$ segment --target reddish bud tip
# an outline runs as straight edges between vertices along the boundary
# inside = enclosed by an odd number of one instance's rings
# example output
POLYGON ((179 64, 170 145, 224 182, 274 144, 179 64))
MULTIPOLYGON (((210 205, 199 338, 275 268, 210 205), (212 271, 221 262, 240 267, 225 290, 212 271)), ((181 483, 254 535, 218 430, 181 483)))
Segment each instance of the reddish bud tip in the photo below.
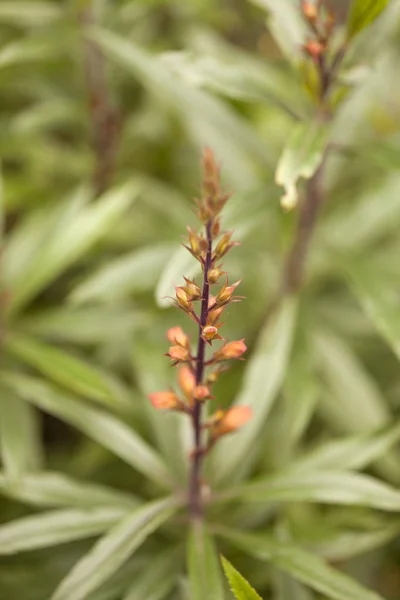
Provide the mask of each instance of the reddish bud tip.
POLYGON ((196 386, 193 392, 193 395, 196 400, 200 402, 204 401, 210 398, 211 394, 210 390, 207 385, 199 385, 197 386, 196 386))
POLYGON ((171 410, 179 408, 181 405, 180 401, 178 397, 174 392, 170 391, 162 391, 153 393, 148 396, 154 408, 161 410, 171 410))

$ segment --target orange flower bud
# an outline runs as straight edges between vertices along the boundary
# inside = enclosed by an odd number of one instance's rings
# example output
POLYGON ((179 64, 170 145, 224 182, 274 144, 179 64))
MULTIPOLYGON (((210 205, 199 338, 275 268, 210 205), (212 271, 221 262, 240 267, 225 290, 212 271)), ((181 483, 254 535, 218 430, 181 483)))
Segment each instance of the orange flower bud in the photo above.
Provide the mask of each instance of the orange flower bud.
POLYGON ((218 307, 222 306, 228 303, 231 299, 234 292, 236 288, 240 283, 241 280, 238 280, 238 281, 230 286, 224 285, 217 294, 215 302, 218 307))
POLYGON ((169 347, 169 351, 167 354, 173 361, 180 362, 184 362, 188 361, 190 357, 190 353, 188 349, 181 346, 176 345, 169 347))
POLYGON ((167 334, 168 339, 171 344, 181 346, 188 349, 190 348, 190 342, 189 338, 182 329, 181 327, 177 326, 168 329, 167 334))
POLYGON ((215 249, 214 253, 213 258, 217 260, 221 259, 232 247, 239 245, 239 242, 231 242, 231 238, 233 234, 233 230, 229 232, 226 232, 218 243, 215 249))
POLYGON ((236 359, 240 358, 247 349, 244 339, 236 341, 229 342, 221 348, 215 352, 213 357, 215 361, 220 361, 232 359, 236 359))
MULTIPOLYGON (((213 325, 215 326, 217 322, 224 310, 225 306, 219 307, 214 306, 216 307, 209 311, 207 319, 207 324, 209 325, 213 325)), ((215 303, 215 298, 213 301, 214 305, 215 303)))
POLYGON ((301 5, 301 9, 305 18, 309 21, 311 22, 315 22, 318 16, 318 12, 317 7, 316 5, 306 0, 303 0, 302 4, 301 5))
POLYGON ((219 340, 223 339, 219 333, 218 332, 218 327, 212 326, 213 325, 208 325, 202 329, 202 338, 206 341, 210 342, 215 339, 219 339, 219 340))
POLYGON ((177 395, 172 391, 162 391, 153 393, 148 396, 154 408, 161 410, 173 410, 178 408, 182 405, 177 395))
POLYGON ((215 416, 215 423, 212 427, 212 436, 215 438, 235 431, 246 424, 252 416, 252 411, 250 407, 246 405, 240 405, 238 406, 234 406, 226 411, 218 411, 215 416))
POLYGON ((196 385, 196 381, 195 376, 191 368, 185 365, 179 369, 178 376, 178 383, 186 398, 190 403, 193 395, 193 391, 196 385))
POLYGON ((175 289, 176 295, 176 299, 179 307, 186 311, 190 311, 193 310, 193 306, 191 302, 190 298, 187 293, 183 287, 176 286, 175 289))
POLYGON ((213 239, 214 239, 219 236, 221 227, 219 218, 217 218, 213 223, 211 232, 213 239))
POLYGON ((211 393, 209 388, 207 387, 209 386, 204 385, 200 385, 196 386, 193 392, 193 395, 196 400, 200 402, 204 401, 210 398, 211 397, 211 393))
POLYGON ((200 255, 201 251, 200 243, 200 239, 196 232, 194 231, 188 226, 187 228, 190 246, 193 254, 198 257, 200 255))
POLYGON ((192 301, 200 299, 202 294, 201 295, 201 290, 199 286, 193 281, 185 277, 184 277, 186 284, 183 289, 184 289, 192 301))
POLYGON ((320 56, 325 52, 326 48, 326 46, 322 43, 318 41, 314 40, 309 40, 303 47, 304 51, 316 62, 317 62, 320 56))

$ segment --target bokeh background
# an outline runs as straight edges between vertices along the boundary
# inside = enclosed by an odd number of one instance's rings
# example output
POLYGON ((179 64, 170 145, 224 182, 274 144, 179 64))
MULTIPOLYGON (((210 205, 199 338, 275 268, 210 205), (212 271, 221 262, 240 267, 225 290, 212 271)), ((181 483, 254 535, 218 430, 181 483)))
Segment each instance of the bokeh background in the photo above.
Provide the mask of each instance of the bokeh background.
MULTIPOLYGON (((225 261, 232 282, 242 277, 241 292, 247 300, 230 308, 224 331, 229 339, 247 338, 250 356, 280 284, 285 257, 293 241, 297 211, 285 213, 280 206, 281 188, 275 184, 275 169, 295 123, 312 120, 316 108, 304 85, 301 68, 289 45, 294 1, 280 0, 276 16, 268 0, 152 0, 0 1, 0 156, 2 168, 1 371, 6 373, 36 375, 75 395, 77 402, 117 412, 147 440, 152 441, 145 395, 173 379, 165 358, 165 328, 185 321, 167 298, 184 275, 195 274, 193 262, 179 246, 187 224, 194 226, 192 199, 199 192, 201 148, 211 146, 221 164, 225 186, 234 193, 226 212, 226 226, 242 244, 225 261)), ((400 412, 400 238, 400 22, 398 1, 393 0, 382 17, 362 34, 351 47, 340 75, 347 88, 335 110, 330 138, 335 150, 324 175, 325 202, 307 259, 306 278, 300 294, 295 342, 281 391, 262 430, 263 468, 274 469, 290 462, 295 454, 342 435, 368 434, 397 426, 400 412), (295 363, 306 379, 305 391, 289 378, 295 363)), ((0 519, 4 523, 33 511, 18 483, 21 474, 46 470, 130 490, 147 485, 108 449, 86 435, 84 424, 43 397, 33 409, 16 383, 13 392, 0 379, 0 421, 2 466, 0 477, 0 519)), ((400 567, 399 518, 365 510, 299 507, 294 517, 300 539, 321 548, 340 530, 368 529, 373 539, 353 555, 351 536, 326 551, 329 559, 389 600, 400 599, 400 567)), ((85 541, 0 559, 0 599, 43 600, 90 543, 85 541)), ((370 468, 390 484, 400 485, 400 458, 396 435, 370 468)), ((219 403, 228 406, 240 388, 245 365, 239 363, 218 386, 219 403)), ((340 24, 345 22, 349 1, 329 1, 340 24)), ((291 598, 272 591, 259 572, 264 597, 291 598)), ((122 599, 118 585, 98 598, 122 599)))

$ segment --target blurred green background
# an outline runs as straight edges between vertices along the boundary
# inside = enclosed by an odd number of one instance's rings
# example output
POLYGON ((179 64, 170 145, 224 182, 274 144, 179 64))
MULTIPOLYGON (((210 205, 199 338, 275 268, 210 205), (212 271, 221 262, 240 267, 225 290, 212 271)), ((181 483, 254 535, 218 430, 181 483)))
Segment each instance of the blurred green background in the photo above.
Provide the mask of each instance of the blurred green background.
MULTIPOLYGON (((2 194, 0 433, 1 437, 0 518, 3 523, 48 506, 68 506, 68 500, 57 501, 51 482, 29 480, 29 473, 54 473, 151 496, 151 483, 124 463, 108 428, 91 430, 93 413, 76 412, 73 404, 52 401, 47 384, 69 393, 76 403, 115 416, 165 453, 161 435, 155 443, 154 422, 145 395, 174 381, 165 358, 167 327, 185 322, 167 298, 185 275, 195 274, 193 260, 179 247, 187 224, 193 226, 192 199, 200 189, 200 157, 203 146, 211 146, 221 164, 225 186, 234 193, 224 219, 241 244, 224 262, 232 282, 242 277, 241 293, 247 301, 229 308, 224 331, 228 339, 246 338, 250 357, 280 285, 285 259, 295 235, 297 209, 285 214, 279 203, 284 190, 275 183, 276 166, 296 123, 312 121, 316 107, 303 82, 297 1, 194 0, 0 1, 0 149, 2 194)), ((340 76, 345 90, 338 101, 329 135, 334 151, 324 174, 325 201, 307 259, 306 278, 299 295, 293 347, 288 350, 272 402, 255 436, 261 452, 253 472, 276 469, 291 463, 297 455, 340 436, 365 435, 390 429, 391 440, 367 468, 394 486, 400 485, 400 454, 397 445, 400 404, 400 13, 399 2, 393 0, 381 18, 358 36, 350 48, 340 76)), ((350 535, 325 551, 329 560, 389 600, 400 599, 399 518, 368 509, 295 505, 288 518, 301 542, 317 549, 340 532, 350 535), (351 532, 369 531, 375 543, 361 545, 353 557, 351 532)), ((43 600, 91 544, 83 540, 59 546, 0 558, 0 599, 43 600)), ((282 600, 325 598, 288 591, 237 556, 238 563, 266 597, 282 600)), ((241 385, 245 364, 239 364, 217 385, 218 402, 230 405, 241 385)), ((126 572, 97 599, 121 600, 132 573, 126 572)), ((349 1, 330 1, 341 28, 346 18, 349 1)))

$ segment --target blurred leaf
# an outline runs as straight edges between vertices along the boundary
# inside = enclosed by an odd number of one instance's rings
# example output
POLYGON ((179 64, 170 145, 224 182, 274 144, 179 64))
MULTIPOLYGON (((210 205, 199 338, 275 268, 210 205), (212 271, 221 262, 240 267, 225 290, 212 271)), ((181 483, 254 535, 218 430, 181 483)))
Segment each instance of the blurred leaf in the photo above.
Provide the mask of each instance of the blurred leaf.
POLYGON ((269 28, 277 43, 288 59, 292 61, 299 56, 302 44, 304 43, 307 29, 305 22, 302 17, 296 0, 281 0, 277 2, 274 0, 250 0, 255 4, 265 9, 269 12, 269 28))
POLYGON ((177 576, 177 571, 180 566, 180 549, 177 550, 168 548, 168 550, 164 550, 159 554, 151 557, 149 563, 140 573, 135 576, 134 582, 123 597, 122 600, 161 600, 167 597, 176 584, 177 576))
POLYGON ((14 554, 19 552, 54 546, 68 542, 98 535, 111 528, 126 515, 127 510, 114 508, 102 508, 92 507, 91 509, 81 510, 77 509, 71 510, 59 510, 19 519, 0 526, 0 555, 14 554))
POLYGON ((19 26, 42 26, 51 22, 57 19, 61 16, 62 12, 59 7, 56 6, 54 2, 26 1, 13 0, 9 1, 3 0, 0 5, 0 22, 8 23, 19 26))
POLYGON ((374 431, 388 423, 391 419, 391 415, 386 403, 379 390, 376 383, 365 369, 351 349, 345 342, 337 337, 331 332, 319 331, 315 337, 316 350, 315 355, 320 365, 327 383, 333 395, 331 400, 330 395, 324 395, 323 400, 329 413, 330 420, 334 419, 341 429, 354 432, 374 431))
POLYGON ((135 77, 160 100, 184 118, 193 137, 201 146, 210 145, 224 162, 225 171, 239 190, 249 187, 254 183, 255 173, 254 159, 269 166, 270 160, 265 146, 241 118, 225 104, 204 91, 188 86, 182 79, 175 76, 159 58, 151 56, 145 50, 110 32, 98 28, 90 30, 90 37, 110 57, 132 72, 135 77))
POLYGON ((260 560, 271 562, 278 567, 303 583, 332 600, 384 600, 377 593, 368 590, 350 577, 331 567, 320 558, 293 545, 279 542, 267 537, 227 530, 221 530, 219 533, 245 552, 260 560))
POLYGON ((122 520, 102 538, 97 542, 87 555, 82 558, 60 584, 52 596, 51 600, 83 600, 113 574, 133 553, 145 540, 148 536, 156 530, 176 512, 177 508, 175 499, 168 498, 144 505, 122 520))
POLYGON ((1 377, 4 384, 14 390, 21 398, 62 419, 81 430, 87 435, 105 447, 152 480, 164 486, 168 485, 169 479, 166 469, 161 459, 151 447, 145 442, 128 426, 122 421, 105 411, 86 405, 81 401, 36 378, 15 374, 2 372, 1 377))
MULTIPOLYGON (((57 52, 49 40, 44 39, 40 38, 29 38, 14 42, 3 47, 0 51, 0 70, 12 66, 25 63, 33 63, 49 59, 53 60, 57 59, 57 52)), ((1 7, 0 9, 0 21, 1 19, 1 7)))
POLYGON ((278 185, 282 185, 285 189, 285 194, 281 200, 282 206, 287 209, 290 209, 297 205, 298 200, 297 183, 300 178, 310 179, 314 174, 321 163, 327 143, 328 130, 325 124, 316 123, 308 124, 301 123, 297 125, 284 149, 276 170, 276 174, 275 178, 278 185))
POLYGON ((231 589, 237 600, 262 600, 261 598, 251 586, 244 578, 232 565, 225 557, 221 557, 222 564, 227 578, 229 582, 231 589))
POLYGON ((39 472, 34 474, 26 474, 18 481, 17 485, 11 484, 4 475, 0 472, 0 493, 24 503, 40 507, 73 507, 90 509, 94 507, 108 507, 122 509, 133 509, 139 501, 132 495, 97 484, 78 481, 57 472, 39 472))
POLYGON ((0 441, 1 455, 5 476, 11 483, 17 483, 24 473, 31 470, 40 469, 43 451, 41 445, 41 435, 36 411, 17 396, 8 390, 0 389, 0 441))
POLYGON ((191 600, 203 600, 208 597, 214 600, 223 600, 224 596, 223 588, 222 575, 218 557, 213 540, 209 533, 207 532, 203 523, 196 520, 193 524, 189 534, 188 547, 188 567, 191 591, 191 600))
POLYGON ((353 286, 354 291, 357 297, 369 318, 378 331, 388 343, 397 357, 400 359, 400 317, 399 313, 400 301, 400 297, 397 285, 394 285, 392 280, 385 275, 376 270, 371 268, 365 261, 358 260, 356 261, 346 260, 342 266, 353 286))
POLYGON ((176 247, 169 244, 163 245, 154 245, 136 250, 128 255, 120 257, 110 263, 103 266, 78 285, 70 296, 70 300, 75 304, 95 301, 100 302, 108 302, 127 297, 131 294, 150 290, 155 286, 168 258, 176 247))
POLYGON ((352 0, 351 6, 348 19, 347 28, 349 37, 352 37, 358 33, 378 18, 389 2, 389 0, 352 0))
POLYGON ((110 190, 94 203, 87 206, 78 212, 78 204, 71 208, 66 204, 66 211, 46 238, 40 238, 38 250, 32 260, 21 273, 22 277, 12 287, 11 299, 9 308, 12 313, 18 311, 45 286, 83 255, 95 243, 110 230, 127 210, 137 195, 138 189, 134 182, 128 182, 118 188, 110 190))
POLYGON ((88 398, 115 410, 116 408, 129 409, 131 402, 129 394, 123 387, 121 383, 114 378, 82 360, 59 349, 45 344, 34 339, 16 334, 6 336, 5 346, 8 351, 27 364, 35 368, 55 382, 61 384, 71 391, 88 398))
POLYGON ((278 474, 262 478, 246 484, 234 491, 234 495, 239 497, 246 501, 257 502, 318 502, 332 504, 367 506, 377 509, 396 512, 400 510, 400 492, 384 483, 369 476, 345 471, 330 471, 324 470, 311 472, 304 470, 297 471, 293 468, 278 474))
POLYGON ((400 439, 400 425, 398 423, 381 433, 374 436, 366 434, 352 436, 324 443, 301 458, 297 459, 294 463, 296 470, 303 469, 307 470, 334 469, 338 468, 343 469, 363 469, 373 462, 385 455, 400 439))
POLYGON ((235 405, 243 404, 248 405, 252 408, 253 414, 252 418, 243 429, 221 441, 214 452, 212 457, 215 476, 218 480, 229 481, 242 474, 244 466, 248 470, 251 451, 254 446, 254 441, 260 433, 282 383, 285 373, 291 348, 292 339, 296 321, 296 301, 289 297, 283 304, 279 311, 268 320, 260 333, 257 345, 252 356, 248 360, 241 391, 235 401, 235 405))

